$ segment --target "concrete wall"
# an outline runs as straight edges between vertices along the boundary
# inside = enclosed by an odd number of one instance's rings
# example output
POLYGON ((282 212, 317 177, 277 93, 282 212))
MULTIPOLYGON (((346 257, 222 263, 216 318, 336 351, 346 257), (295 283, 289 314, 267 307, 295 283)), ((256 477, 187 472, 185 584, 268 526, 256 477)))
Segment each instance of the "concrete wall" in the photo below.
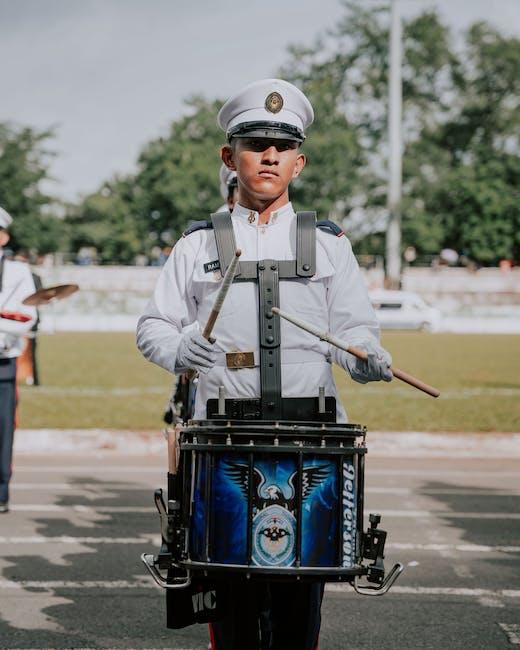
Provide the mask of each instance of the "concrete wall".
MULTIPOLYGON (((153 267, 72 266, 40 267, 35 269, 42 277, 44 286, 71 283, 80 285, 80 291, 64 300, 42 308, 42 329, 126 330, 133 329, 137 319, 152 292, 161 269, 153 267)), ((437 269, 407 268, 403 276, 403 289, 417 292, 448 315, 477 313, 490 315, 505 314, 511 315, 520 309, 520 268, 505 272, 498 269, 483 269, 473 272, 463 269, 445 267, 437 269)), ((382 285, 383 277, 379 270, 364 271, 368 287, 374 288, 382 285)))

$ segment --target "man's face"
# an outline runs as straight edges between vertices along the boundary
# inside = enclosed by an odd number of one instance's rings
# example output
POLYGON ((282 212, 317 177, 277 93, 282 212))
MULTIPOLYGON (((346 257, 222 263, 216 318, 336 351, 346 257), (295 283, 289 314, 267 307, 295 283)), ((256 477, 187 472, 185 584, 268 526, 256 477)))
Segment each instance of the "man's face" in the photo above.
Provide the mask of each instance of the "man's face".
POLYGON ((300 174, 305 165, 305 157, 299 150, 297 142, 283 139, 251 138, 237 138, 231 146, 223 147, 221 154, 224 162, 229 168, 236 170, 240 187, 250 196, 264 200, 275 199, 287 191, 290 182, 300 174))
POLYGON ((0 227, 0 248, 6 246, 6 245, 9 241, 10 237, 8 232, 4 229, 0 227))

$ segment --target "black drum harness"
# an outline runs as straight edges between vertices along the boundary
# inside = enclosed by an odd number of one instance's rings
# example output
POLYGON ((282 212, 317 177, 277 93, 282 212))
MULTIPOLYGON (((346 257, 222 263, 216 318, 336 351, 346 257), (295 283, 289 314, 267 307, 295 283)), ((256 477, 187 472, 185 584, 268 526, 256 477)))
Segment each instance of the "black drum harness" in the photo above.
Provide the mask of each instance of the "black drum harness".
MULTIPOLYGON (((246 399, 226 400, 226 418, 242 420, 246 419, 275 420, 311 420, 336 421, 336 403, 334 397, 325 397, 325 410, 319 413, 318 398, 282 398, 280 320, 274 317, 271 308, 279 305, 279 281, 313 277, 316 271, 316 226, 337 235, 342 231, 331 221, 317 222, 315 211, 297 212, 296 247, 296 260, 278 260, 240 261, 234 282, 258 282, 260 372, 261 398, 256 400, 246 399)), ((219 212, 211 215, 211 225, 214 231, 221 272, 225 273, 235 254, 236 244, 230 212, 219 212)), ((208 400, 208 418, 217 417, 217 400, 208 400)), ((211 227, 207 222, 203 222, 206 227, 211 227)))

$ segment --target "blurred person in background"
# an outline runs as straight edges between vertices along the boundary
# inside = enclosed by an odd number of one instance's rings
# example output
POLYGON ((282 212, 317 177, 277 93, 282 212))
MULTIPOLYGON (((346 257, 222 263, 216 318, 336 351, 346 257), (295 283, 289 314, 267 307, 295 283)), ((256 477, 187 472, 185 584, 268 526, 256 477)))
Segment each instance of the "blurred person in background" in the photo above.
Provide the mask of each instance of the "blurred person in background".
MULTIPOLYGON (((163 415, 164 422, 168 425, 175 423, 176 415, 184 422, 191 417, 191 409, 194 403, 196 386, 190 385, 187 375, 180 375, 175 379, 171 395, 163 415)), ((227 202, 218 208, 217 212, 227 211, 232 212, 238 199, 238 181, 236 171, 230 170, 226 165, 222 164, 219 172, 221 197, 227 202)), ((169 253, 171 253, 172 248, 170 247, 169 253)))
POLYGON ((35 324, 37 316, 35 307, 23 305, 23 300, 36 291, 29 266, 25 263, 4 258, 3 250, 10 238, 8 231, 13 219, 4 209, 0 208, 0 513, 8 513, 9 493, 9 483, 12 471, 12 453, 17 402, 16 380, 17 358, 22 352, 24 345, 24 338, 35 324))
POLYGON ((220 175, 220 190, 222 198, 226 201, 216 212, 228 211, 232 212, 235 205, 238 199, 238 181, 236 172, 227 168, 226 165, 222 164, 220 170, 219 177, 220 175))
MULTIPOLYGON (((40 314, 38 309, 36 309, 36 321, 30 331, 24 339, 25 343, 22 354, 18 357, 17 364, 17 383, 23 383, 37 386, 40 384, 37 357, 37 334, 40 322, 40 314)), ((15 255, 15 260, 29 264, 31 263, 31 257, 28 252, 22 251, 15 255)), ((42 281, 40 275, 31 268, 31 273, 34 283, 36 291, 43 288, 42 281)))

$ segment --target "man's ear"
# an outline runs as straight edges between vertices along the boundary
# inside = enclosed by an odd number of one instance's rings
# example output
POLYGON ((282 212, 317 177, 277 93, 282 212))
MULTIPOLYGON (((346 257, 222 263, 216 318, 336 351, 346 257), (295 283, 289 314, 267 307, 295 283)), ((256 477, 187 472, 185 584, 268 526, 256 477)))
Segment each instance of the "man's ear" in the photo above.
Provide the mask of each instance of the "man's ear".
POLYGON ((10 240, 10 236, 8 232, 4 230, 0 230, 0 247, 2 247, 6 245, 9 241, 10 240))
POLYGON ((234 159, 234 152, 232 147, 228 144, 221 147, 220 153, 221 159, 228 169, 236 171, 236 167, 234 159))
POLYGON ((306 157, 303 153, 299 153, 297 157, 292 177, 293 179, 298 177, 304 168, 306 164, 306 157))

